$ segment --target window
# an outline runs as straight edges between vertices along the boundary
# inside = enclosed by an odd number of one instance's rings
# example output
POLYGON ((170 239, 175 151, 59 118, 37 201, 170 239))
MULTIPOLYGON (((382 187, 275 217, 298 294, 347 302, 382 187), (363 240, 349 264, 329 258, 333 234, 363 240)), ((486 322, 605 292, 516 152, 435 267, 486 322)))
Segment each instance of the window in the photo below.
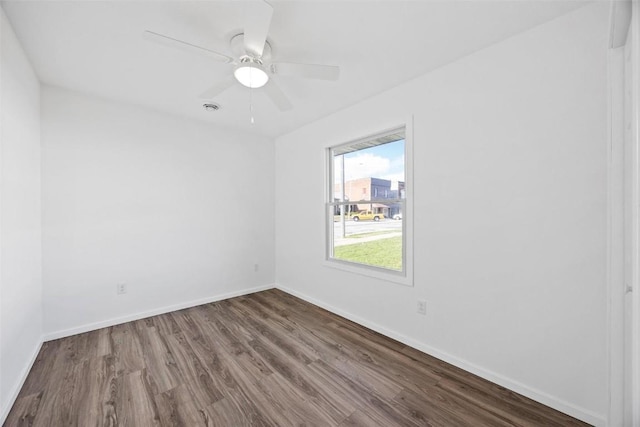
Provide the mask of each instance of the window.
POLYGON ((407 156, 409 145, 405 126, 360 140, 328 148, 328 173, 327 230, 327 259, 329 264, 360 273, 377 276, 384 275, 410 280, 410 247, 407 232, 410 217, 406 199, 407 179, 407 156))

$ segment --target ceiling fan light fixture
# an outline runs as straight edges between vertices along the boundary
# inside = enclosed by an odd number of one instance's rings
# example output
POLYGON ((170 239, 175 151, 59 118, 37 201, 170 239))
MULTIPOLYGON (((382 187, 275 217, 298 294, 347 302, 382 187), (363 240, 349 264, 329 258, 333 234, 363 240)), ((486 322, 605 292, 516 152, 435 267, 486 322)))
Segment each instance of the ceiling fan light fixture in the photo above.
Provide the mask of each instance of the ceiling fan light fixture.
POLYGON ((234 72, 234 76, 239 83, 250 88, 259 88, 264 86, 269 81, 269 77, 261 63, 251 59, 242 62, 237 66, 234 72))

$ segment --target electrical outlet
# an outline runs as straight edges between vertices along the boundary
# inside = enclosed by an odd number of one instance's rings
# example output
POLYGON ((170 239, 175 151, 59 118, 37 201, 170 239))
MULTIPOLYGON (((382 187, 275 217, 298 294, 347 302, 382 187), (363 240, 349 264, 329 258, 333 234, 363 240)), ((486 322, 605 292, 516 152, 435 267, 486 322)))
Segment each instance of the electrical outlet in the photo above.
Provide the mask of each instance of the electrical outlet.
POLYGON ((424 300, 419 300, 417 303, 417 313, 422 315, 426 315, 427 306, 427 302, 424 300))
POLYGON ((127 284, 125 283, 121 283, 117 284, 117 295, 127 294, 127 284))

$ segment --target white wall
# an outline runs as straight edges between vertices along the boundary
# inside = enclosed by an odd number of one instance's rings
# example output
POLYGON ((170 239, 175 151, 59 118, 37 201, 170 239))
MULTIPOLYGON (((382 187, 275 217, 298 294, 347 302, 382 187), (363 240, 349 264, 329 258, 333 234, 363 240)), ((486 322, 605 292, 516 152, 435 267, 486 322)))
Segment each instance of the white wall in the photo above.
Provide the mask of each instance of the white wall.
POLYGON ((601 2, 542 25, 293 132, 276 139, 276 282, 279 286, 591 423, 603 424, 607 410, 606 381, 606 206, 607 82, 606 59, 608 7, 601 2), (415 287, 407 287, 341 271, 324 266, 324 148, 395 125, 411 113, 414 117, 415 287), (428 300, 427 317, 414 313, 418 298, 428 300), (305 215, 290 215, 304 205, 305 215))
POLYGON ((270 286, 274 283, 273 141, 266 138, 223 131, 211 125, 175 117, 124 104, 110 102, 60 89, 44 86, 42 94, 43 177, 43 234, 44 326, 48 339, 152 313, 245 292, 260 286, 270 286), (116 283, 128 284, 127 295, 116 295, 116 283))
POLYGON ((631 189, 628 201, 631 205, 631 218, 628 224, 632 234, 631 243, 630 277, 626 285, 632 286, 631 301, 628 307, 631 311, 630 327, 631 333, 628 343, 631 347, 627 353, 631 359, 630 400, 631 412, 632 426, 640 425, 640 273, 640 78, 639 74, 640 68, 640 5, 637 1, 632 3, 632 18, 629 43, 631 50, 631 69, 633 73, 631 77, 631 97, 632 125, 630 149, 631 157, 628 165, 631 169, 630 177, 632 181, 630 185, 631 189))
POLYGON ((38 80, 15 35, 2 9, 0 9, 0 227, 0 423, 4 419, 40 346, 42 337, 41 227, 40 138, 40 89, 38 80))

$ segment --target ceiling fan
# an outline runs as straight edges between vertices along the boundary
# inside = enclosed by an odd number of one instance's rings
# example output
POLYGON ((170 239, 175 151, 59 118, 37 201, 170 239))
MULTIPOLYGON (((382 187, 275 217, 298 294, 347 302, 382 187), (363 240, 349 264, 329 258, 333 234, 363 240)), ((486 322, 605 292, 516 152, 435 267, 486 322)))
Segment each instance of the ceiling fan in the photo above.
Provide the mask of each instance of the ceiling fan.
POLYGON ((182 40, 148 30, 143 33, 145 39, 168 46, 207 56, 217 61, 234 65, 233 73, 201 94, 200 98, 211 99, 225 90, 238 83, 253 89, 262 88, 271 101, 282 111, 290 110, 292 105, 288 98, 271 77, 277 75, 326 80, 338 80, 340 70, 337 66, 280 62, 271 62, 271 46, 267 39, 269 29, 273 12, 272 6, 263 0, 251 0, 246 2, 247 9, 245 21, 244 32, 233 36, 230 41, 230 49, 233 56, 226 55, 182 40))

